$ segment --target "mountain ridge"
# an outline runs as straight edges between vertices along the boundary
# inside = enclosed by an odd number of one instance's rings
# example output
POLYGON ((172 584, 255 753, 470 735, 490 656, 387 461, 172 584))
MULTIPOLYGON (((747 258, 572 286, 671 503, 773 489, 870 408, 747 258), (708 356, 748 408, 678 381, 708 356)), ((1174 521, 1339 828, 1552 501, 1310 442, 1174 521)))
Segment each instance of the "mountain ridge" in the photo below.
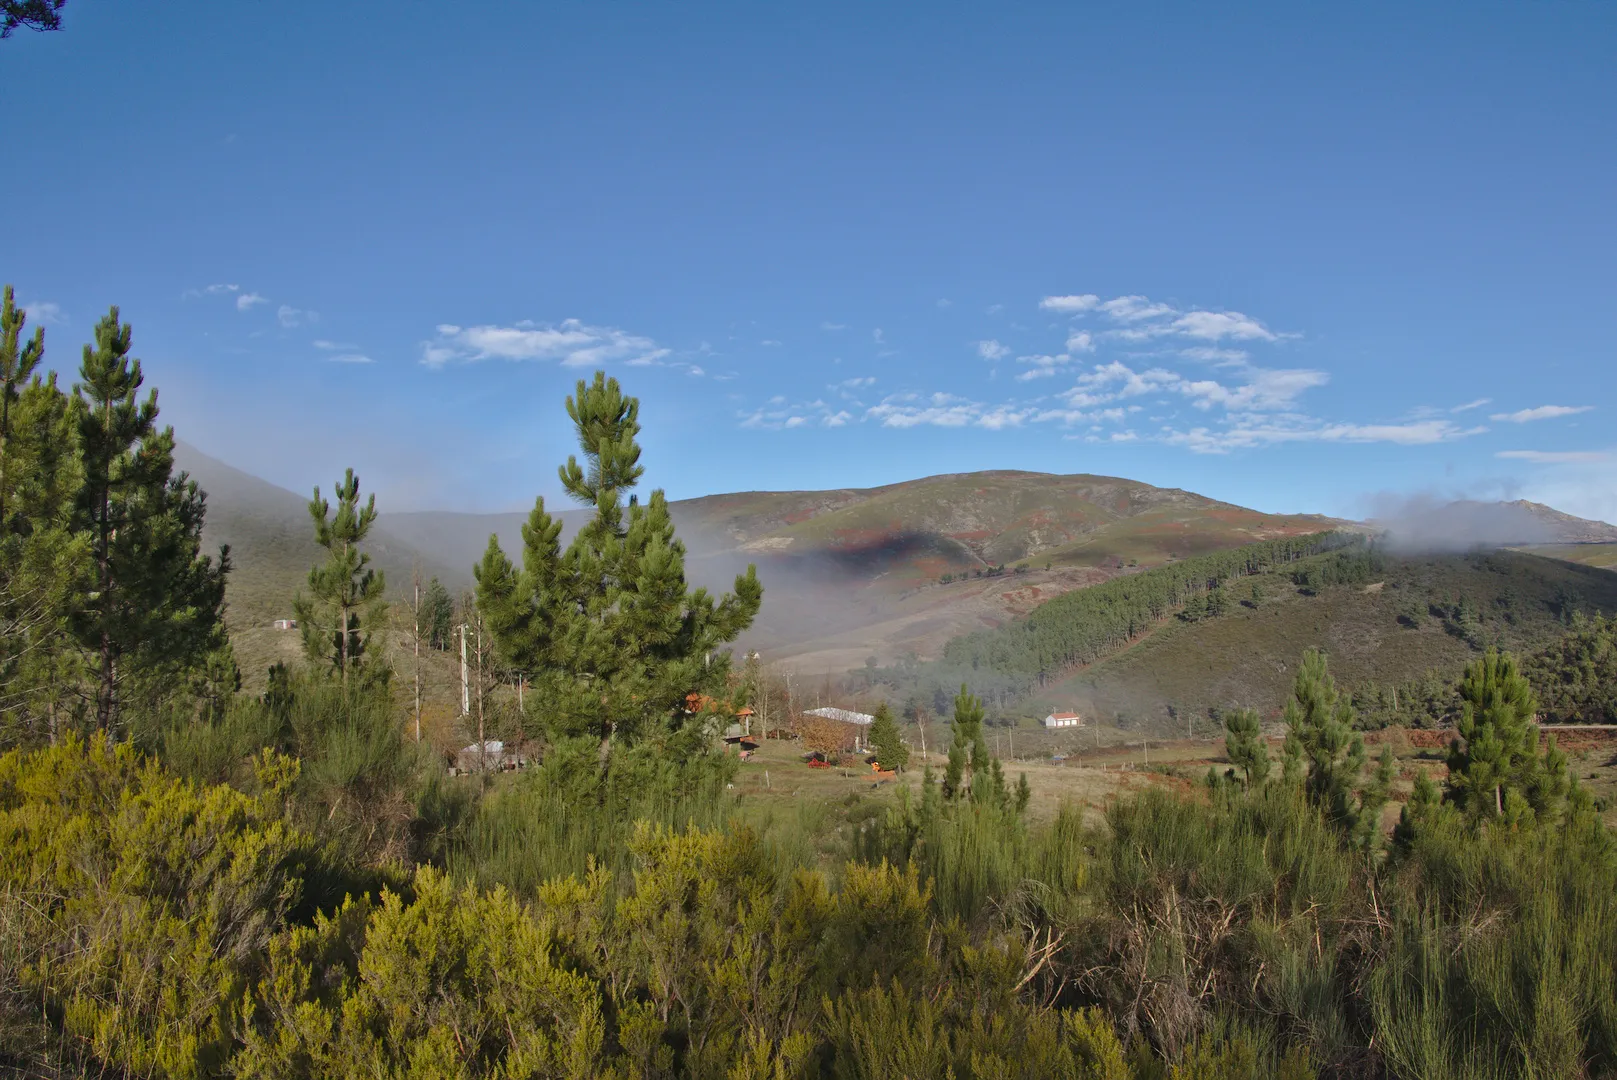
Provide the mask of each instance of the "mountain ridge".
MULTIPOLYGON (((742 644, 804 671, 837 671, 859 666, 871 655, 884 660, 935 654, 952 636, 1020 617, 1045 600, 1128 571, 1264 539, 1366 525, 1323 515, 1269 514, 1178 488, 1162 488, 1120 477, 1013 470, 939 474, 866 488, 718 493, 669 503, 693 583, 721 591, 752 562, 765 583, 766 607, 742 644)), ((176 459, 209 494, 207 544, 230 543, 236 568, 229 586, 233 628, 262 627, 290 612, 291 598, 319 556, 303 497, 181 444, 176 459)), ((525 513, 389 512, 382 506, 368 549, 396 597, 404 594, 416 566, 456 592, 471 585, 471 569, 494 534, 508 555, 519 559, 525 513)), ((1532 511, 1510 504, 1479 504, 1547 522, 1534 536, 1599 536, 1617 529, 1545 508, 1532 511)), ((551 509, 563 523, 564 542, 587 517, 587 508, 551 509)), ((1438 516, 1427 532, 1464 527, 1438 516)))

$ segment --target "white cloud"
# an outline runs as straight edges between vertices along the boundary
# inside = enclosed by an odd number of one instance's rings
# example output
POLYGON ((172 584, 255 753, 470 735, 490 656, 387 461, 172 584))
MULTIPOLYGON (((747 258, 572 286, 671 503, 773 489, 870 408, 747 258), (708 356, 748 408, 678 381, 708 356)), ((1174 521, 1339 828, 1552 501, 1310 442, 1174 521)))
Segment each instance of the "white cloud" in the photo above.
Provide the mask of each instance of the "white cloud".
POLYGON ((1053 295, 1044 297, 1039 304, 1040 309, 1066 314, 1076 314, 1093 310, 1100 306, 1101 302, 1099 296, 1092 294, 1059 296, 1053 295))
POLYGON ((329 357, 330 362, 352 364, 370 364, 374 362, 369 356, 359 353, 341 353, 329 357))
POLYGON ((1004 305, 999 303, 991 305, 985 309, 986 313, 990 315, 994 315, 999 313, 1004 310, 1004 305))
POLYGON ((1472 410, 1491 404, 1492 398, 1483 397, 1452 408, 1450 412, 1455 414, 1472 410))
POLYGON ((313 346, 317 349, 328 351, 356 351, 359 347, 356 345, 336 342, 324 339, 317 339, 312 342, 313 346))
POLYGON ((847 328, 847 324, 835 323, 828 321, 821 322, 821 329, 827 331, 839 331, 847 328))
POLYGON ((873 385, 877 379, 873 376, 866 376, 864 377, 855 377, 844 380, 832 387, 832 389, 843 388, 852 389, 856 389, 873 385))
POLYGON ((1040 303, 1040 309, 1075 315, 1095 311, 1124 327, 1106 332, 1121 341, 1142 342, 1164 337, 1176 336, 1217 343, 1226 339, 1275 341, 1284 336, 1271 330, 1260 321, 1237 311, 1213 311, 1196 308, 1185 310, 1136 294, 1121 296, 1103 301, 1094 294, 1047 296, 1040 303))
POLYGON ((1159 318, 1166 315, 1175 314, 1175 309, 1169 305, 1150 301, 1146 296, 1130 295, 1115 298, 1100 304, 1099 309, 1110 317, 1122 321, 1136 321, 1159 318))
POLYGON ((254 292, 249 292, 238 295, 235 300, 238 311, 246 312, 255 305, 268 303, 268 298, 254 292))
POLYGON ((1374 424, 1330 423, 1303 416, 1294 416, 1261 420, 1243 419, 1230 427, 1218 429, 1199 427, 1184 432, 1164 428, 1160 438, 1168 444, 1184 446, 1197 453, 1224 453, 1230 450, 1296 442, 1363 443, 1389 443, 1406 446, 1427 445, 1455 440, 1480 433, 1484 428, 1463 429, 1448 420, 1428 420, 1397 424, 1374 424))
POLYGON ((982 359, 996 361, 1004 358, 1009 355, 1011 351, 1009 347, 994 339, 987 339, 975 343, 978 354, 982 359))
POLYGON ((1172 330, 1185 336, 1216 342, 1227 337, 1242 340, 1256 340, 1274 341, 1278 336, 1256 320, 1239 312, 1216 312, 1196 310, 1185 313, 1171 323, 1172 330))
POLYGON ((779 347, 782 343, 781 341, 773 339, 765 339, 759 342, 761 346, 770 347, 779 347))
POLYGON ((950 308, 952 305, 952 301, 945 298, 941 298, 936 301, 936 306, 939 310, 950 308))
POLYGON ((1040 378, 1052 377, 1072 362, 1072 356, 1065 354, 1034 354, 1017 357, 1018 363, 1031 365, 1030 369, 1015 376, 1018 381, 1028 381, 1040 378))
POLYGON ((1092 335, 1087 331, 1079 331, 1069 334, 1066 343, 1066 351, 1070 353, 1095 351, 1095 345, 1092 335))
POLYGON ((703 377, 706 373, 702 367, 696 365, 691 365, 686 369, 686 374, 693 377, 703 377))
POLYGON ((885 344, 884 331, 880 328, 875 328, 872 333, 873 341, 878 344, 885 344))
POLYGON ((1194 346, 1179 350, 1179 355, 1191 359, 1215 363, 1238 363, 1249 359, 1249 353, 1243 350, 1222 348, 1211 346, 1194 346))
POLYGON ((239 291, 240 285, 232 283, 217 283, 198 288, 188 288, 182 292, 182 299, 198 298, 203 296, 224 295, 239 291))
POLYGON ((34 300, 26 303, 17 303, 17 307, 23 310, 28 320, 38 326, 63 325, 66 320, 62 309, 59 304, 47 301, 34 300))
POLYGON ((670 354, 670 350, 659 346, 651 339, 613 328, 588 325, 574 318, 553 326, 525 322, 510 326, 483 325, 463 328, 449 323, 438 326, 436 339, 423 343, 422 364, 437 368, 451 362, 468 363, 489 359, 520 361, 555 361, 565 366, 579 367, 619 362, 635 365, 653 364, 670 354))
POLYGON ((1600 451, 1548 451, 1526 450, 1507 450, 1498 452, 1495 456, 1502 459, 1522 460, 1537 464, 1591 463, 1611 460, 1612 454, 1600 451))
POLYGON ((1525 409, 1510 413, 1491 414, 1490 419, 1495 421, 1517 423, 1523 423, 1547 419, 1558 418, 1590 411, 1594 406, 1578 406, 1544 405, 1538 407, 1525 409))
POLYGON ((278 308, 277 317, 282 326, 290 328, 297 327, 306 321, 312 323, 319 321, 318 313, 311 311, 299 309, 283 304, 278 308))
POLYGON ((850 413, 844 410, 827 416, 822 419, 823 426, 832 427, 842 427, 849 423, 852 418, 850 413))

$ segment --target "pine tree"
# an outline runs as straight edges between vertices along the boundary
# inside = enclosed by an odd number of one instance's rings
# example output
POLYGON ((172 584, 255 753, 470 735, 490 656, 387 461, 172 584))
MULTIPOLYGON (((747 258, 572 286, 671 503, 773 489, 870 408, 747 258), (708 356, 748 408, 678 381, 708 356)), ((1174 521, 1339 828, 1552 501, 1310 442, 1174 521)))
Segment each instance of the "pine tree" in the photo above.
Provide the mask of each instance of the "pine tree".
POLYGON ((603 770, 609 766, 612 743, 683 729, 687 694, 722 695, 728 681, 729 654, 719 649, 751 625, 763 598, 753 566, 735 579, 735 591, 716 600, 704 589, 687 590, 684 545, 677 540, 663 491, 654 490, 644 506, 630 493, 641 478, 638 401, 624 395, 617 381, 598 372, 591 384, 580 381, 565 405, 577 433, 583 464, 573 455, 559 471, 564 490, 576 501, 595 510, 564 552, 559 547, 560 526, 539 498, 523 530, 523 553, 520 571, 492 538, 477 571, 477 598, 504 664, 531 679, 535 705, 559 735, 595 737, 603 770))
POLYGON ((1267 745, 1261 734, 1261 719, 1254 709, 1236 709, 1225 717, 1226 735, 1225 744, 1226 754, 1233 765, 1243 770, 1243 783, 1245 788, 1260 787, 1267 781, 1271 766, 1267 745))
POLYGON ((421 603, 421 622, 424 639, 432 648, 442 651, 452 648, 454 617, 454 602, 447 588, 434 575, 427 584, 421 603))
POLYGON ((903 741, 889 706, 884 702, 877 707, 870 730, 869 737, 878 764, 882 770, 898 770, 906 766, 909 758, 909 750, 903 741))
POLYGON ((362 507, 359 502, 359 481, 351 467, 332 492, 338 501, 335 515, 317 487, 308 506, 314 525, 316 542, 328 552, 325 562, 312 568, 308 576, 309 598, 299 593, 293 605, 301 626, 305 652, 318 669, 330 669, 346 688, 354 677, 362 675, 385 679, 385 669, 367 662, 372 634, 365 627, 381 624, 384 575, 371 568, 369 554, 359 550, 376 518, 374 493, 362 507))
POLYGON ((1311 649, 1305 652, 1294 683, 1293 696, 1285 708, 1284 719, 1288 729, 1285 747, 1286 771, 1289 778, 1300 776, 1308 800, 1325 811, 1336 823, 1350 828, 1354 820, 1353 786, 1367 759, 1362 736, 1354 731, 1352 706, 1346 696, 1340 694, 1328 672, 1326 658, 1319 650, 1311 649))
POLYGON ((1559 816, 1573 787, 1564 754, 1556 747, 1552 736, 1547 752, 1540 753, 1538 729, 1534 721, 1539 706, 1529 681, 1520 672, 1512 656, 1492 650, 1468 666, 1460 687, 1461 707, 1449 753, 1449 798, 1472 816, 1504 816, 1518 820, 1535 815, 1559 816))
POLYGON ((27 314, 15 306, 13 287, 6 284, 0 304, 0 532, 6 531, 8 519, 8 494, 14 477, 8 480, 8 467, 11 463, 10 445, 13 407, 43 356, 43 328, 37 328, 31 340, 22 341, 21 334, 27 314))
POLYGON ((94 565, 94 590, 74 620, 76 632, 96 671, 95 721, 98 728, 109 731, 120 721, 120 693, 134 681, 155 698, 166 692, 179 672, 200 662, 224 642, 224 582, 229 569, 228 549, 221 549, 217 562, 201 553, 201 532, 205 515, 205 497, 184 473, 173 475, 173 429, 157 429, 157 393, 153 389, 142 402, 138 396, 144 380, 139 361, 128 357, 133 333, 114 307, 97 325, 95 346, 85 346, 78 389, 78 436, 83 478, 75 511, 77 529, 87 537, 94 565))

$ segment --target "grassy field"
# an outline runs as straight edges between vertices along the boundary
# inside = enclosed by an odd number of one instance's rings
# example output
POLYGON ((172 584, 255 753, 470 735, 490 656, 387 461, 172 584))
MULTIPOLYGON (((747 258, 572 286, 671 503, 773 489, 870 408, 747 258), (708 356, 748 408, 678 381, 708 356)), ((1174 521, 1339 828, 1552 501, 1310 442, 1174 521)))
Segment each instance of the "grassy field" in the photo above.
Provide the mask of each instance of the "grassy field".
POLYGON ((1521 549, 1529 553, 1593 567, 1609 569, 1617 569, 1617 543, 1591 543, 1583 544, 1543 545, 1521 549))
MULTIPOLYGON (((997 734, 1002 754, 1014 742, 1016 757, 1003 757, 1008 778, 1026 773, 1032 792, 1029 813, 1033 820, 1052 819, 1063 805, 1077 806, 1089 821, 1097 823, 1108 802, 1155 785, 1193 793, 1212 767, 1221 773, 1229 767, 1221 737, 1159 741, 1105 726, 1039 740, 1031 729, 989 731, 991 746, 997 734), (1052 749, 1064 753, 1064 760, 1051 760, 1052 749)), ((800 744, 790 741, 766 741, 742 767, 734 783, 745 813, 762 820, 785 815, 802 817, 832 842, 891 805, 901 787, 919 784, 924 764, 918 749, 918 733, 912 724, 905 734, 913 749, 911 767, 895 779, 877 782, 863 766, 821 769, 804 764, 800 744)), ((1447 773, 1443 764, 1448 732, 1388 730, 1366 734, 1373 757, 1384 743, 1393 747, 1399 775, 1383 824, 1390 830, 1420 771, 1440 782, 1447 773)), ((1576 775, 1605 805, 1607 820, 1617 826, 1617 731, 1566 731, 1558 736, 1576 775)), ((941 773, 945 756, 933 751, 929 756, 934 769, 941 773)), ((1271 755, 1278 763, 1281 739, 1271 738, 1271 755)))

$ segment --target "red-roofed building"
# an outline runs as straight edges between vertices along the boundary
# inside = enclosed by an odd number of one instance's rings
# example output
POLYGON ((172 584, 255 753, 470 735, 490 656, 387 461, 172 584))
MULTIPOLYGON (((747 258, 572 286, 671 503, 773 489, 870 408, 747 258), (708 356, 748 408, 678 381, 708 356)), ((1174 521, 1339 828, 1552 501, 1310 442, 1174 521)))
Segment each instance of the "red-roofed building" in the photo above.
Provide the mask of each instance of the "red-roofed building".
POLYGON ((1075 728, 1083 726, 1083 720, 1079 714, 1072 712, 1053 712, 1046 717, 1043 722, 1046 729, 1065 728, 1075 728))

